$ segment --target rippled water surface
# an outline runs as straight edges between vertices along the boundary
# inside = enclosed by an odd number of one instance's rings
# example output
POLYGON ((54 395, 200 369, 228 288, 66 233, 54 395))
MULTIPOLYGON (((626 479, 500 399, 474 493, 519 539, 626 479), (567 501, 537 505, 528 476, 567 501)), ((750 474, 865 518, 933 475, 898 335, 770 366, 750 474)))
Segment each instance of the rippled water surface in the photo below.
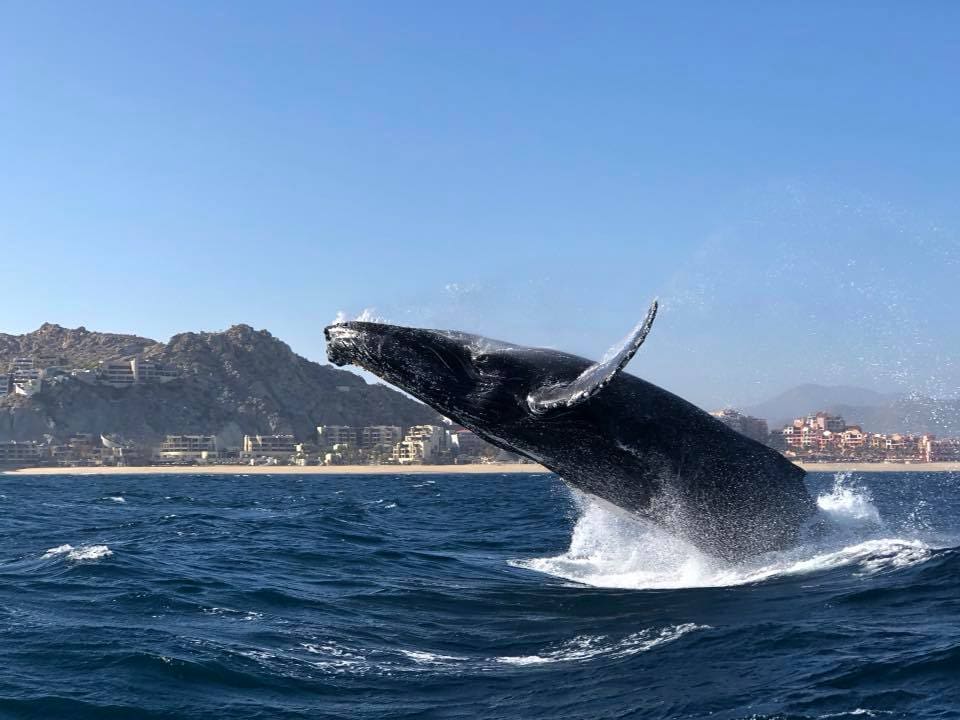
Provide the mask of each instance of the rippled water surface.
POLYGON ((36 477, 0 476, 0 718, 700 718, 960 718, 960 486, 960 475, 911 473, 808 477, 822 520, 796 548, 738 565, 725 564, 618 513, 574 496, 552 475, 36 477))

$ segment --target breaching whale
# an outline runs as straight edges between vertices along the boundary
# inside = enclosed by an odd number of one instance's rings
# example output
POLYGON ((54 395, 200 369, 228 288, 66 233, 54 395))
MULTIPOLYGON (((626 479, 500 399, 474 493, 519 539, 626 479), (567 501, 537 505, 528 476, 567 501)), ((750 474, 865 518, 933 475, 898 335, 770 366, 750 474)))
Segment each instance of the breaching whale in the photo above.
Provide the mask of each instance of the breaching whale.
POLYGON ((338 323, 325 328, 328 358, 334 365, 354 364, 379 376, 500 448, 523 455, 555 472, 569 485, 661 526, 711 553, 732 561, 789 545, 816 507, 803 482, 805 472, 776 451, 737 432, 689 402, 623 370, 648 335, 657 311, 657 302, 621 345, 598 362, 550 349, 526 347, 469 334, 356 321, 338 323))

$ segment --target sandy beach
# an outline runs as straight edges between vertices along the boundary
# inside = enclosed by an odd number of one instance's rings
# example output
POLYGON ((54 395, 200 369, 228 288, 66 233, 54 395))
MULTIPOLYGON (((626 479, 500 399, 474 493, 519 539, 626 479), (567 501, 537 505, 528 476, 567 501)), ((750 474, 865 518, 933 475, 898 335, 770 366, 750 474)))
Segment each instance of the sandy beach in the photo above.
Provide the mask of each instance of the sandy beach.
POLYGON ((364 465, 342 466, 260 466, 238 465, 110 467, 54 467, 28 468, 5 471, 4 475, 156 475, 180 474, 203 475, 371 475, 432 474, 528 474, 550 472, 538 464, 509 464, 429 465, 364 465))
MULTIPOLYGON (((419 474, 533 474, 551 472, 539 465, 514 463, 508 464, 435 465, 410 465, 295 466, 256 466, 234 465, 109 467, 53 467, 27 468, 3 471, 2 475, 62 475, 81 476, 104 475, 157 475, 180 474, 203 475, 394 475, 419 474)), ((883 463, 796 463, 809 472, 835 473, 840 472, 960 472, 960 462, 942 462, 905 464, 883 463)))

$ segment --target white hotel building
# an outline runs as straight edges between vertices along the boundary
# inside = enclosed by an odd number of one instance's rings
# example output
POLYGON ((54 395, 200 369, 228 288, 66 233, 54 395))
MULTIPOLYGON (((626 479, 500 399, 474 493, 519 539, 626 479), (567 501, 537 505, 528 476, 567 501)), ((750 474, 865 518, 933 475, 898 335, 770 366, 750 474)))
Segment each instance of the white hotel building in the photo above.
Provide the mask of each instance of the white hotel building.
POLYGON ((393 461, 399 464, 418 464, 434 462, 441 453, 448 448, 448 434, 445 428, 432 425, 412 426, 407 435, 395 446, 392 457, 393 461))

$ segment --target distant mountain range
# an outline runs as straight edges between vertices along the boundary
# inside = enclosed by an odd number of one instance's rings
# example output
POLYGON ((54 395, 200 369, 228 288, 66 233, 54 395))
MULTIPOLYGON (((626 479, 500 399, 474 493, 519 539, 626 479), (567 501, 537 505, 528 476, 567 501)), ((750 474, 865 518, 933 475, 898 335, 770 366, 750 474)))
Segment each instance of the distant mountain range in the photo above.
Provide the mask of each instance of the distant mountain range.
POLYGON ((886 394, 863 388, 850 386, 827 386, 812 384, 805 384, 790 389, 768 401, 742 409, 746 413, 766 419, 772 429, 780 427, 795 418, 821 411, 842 415, 848 424, 859 424, 865 431, 888 433, 931 433, 942 436, 960 436, 960 399, 942 399, 907 397, 895 394, 886 394))
POLYGON ((38 439, 48 434, 61 439, 76 433, 121 433, 127 438, 151 442, 166 434, 217 434, 226 445, 237 445, 244 434, 292 433, 302 440, 312 437, 318 424, 369 425, 381 424, 408 425, 438 422, 439 416, 432 409, 382 384, 371 385, 352 372, 312 362, 294 353, 288 346, 265 331, 239 324, 223 332, 183 333, 164 343, 136 336, 95 332, 46 324, 34 332, 18 336, 0 334, 0 372, 14 357, 62 357, 68 367, 94 367, 102 360, 119 359, 134 355, 178 368, 181 377, 163 384, 144 383, 122 388, 86 383, 66 376, 44 384, 42 391, 31 397, 15 395, 0 397, 0 440, 38 439))

